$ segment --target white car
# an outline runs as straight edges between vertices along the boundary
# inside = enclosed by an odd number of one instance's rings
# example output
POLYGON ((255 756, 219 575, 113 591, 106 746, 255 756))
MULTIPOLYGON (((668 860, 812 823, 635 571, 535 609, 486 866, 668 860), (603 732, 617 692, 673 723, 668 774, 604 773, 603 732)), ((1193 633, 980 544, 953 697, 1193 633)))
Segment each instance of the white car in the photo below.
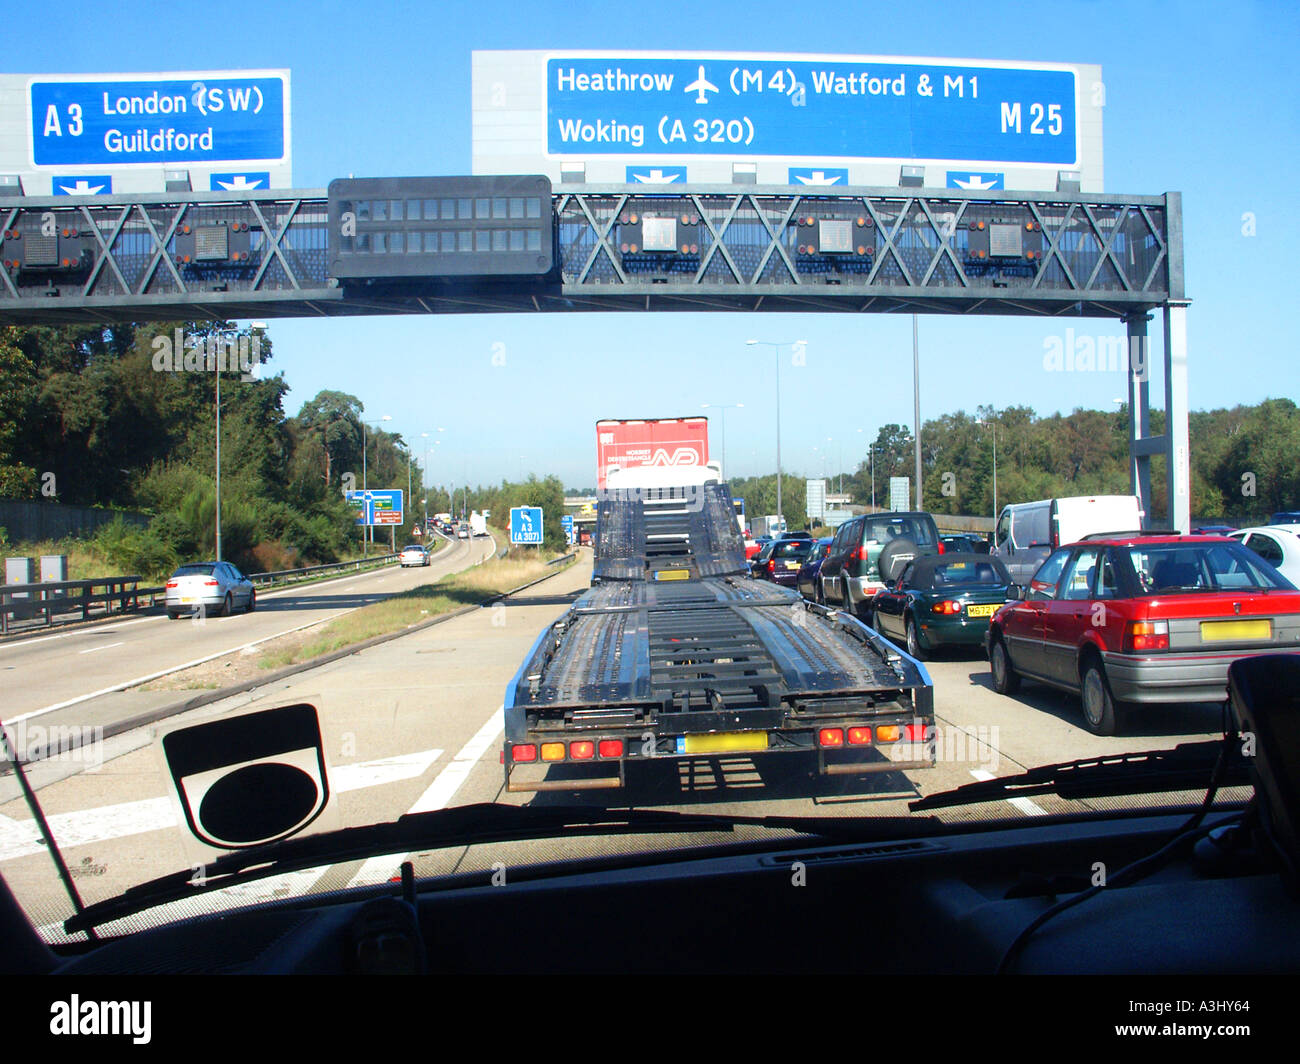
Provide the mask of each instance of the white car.
POLYGON ((430 564, 429 554, 424 546, 416 544, 405 546, 400 555, 400 563, 401 567, 414 566, 426 566, 430 564))
POLYGON ((1270 564, 1295 586, 1300 587, 1300 524, 1284 524, 1241 529, 1230 534, 1230 538, 1238 540, 1270 564))
POLYGON ((470 531, 468 525, 462 524, 456 528, 456 536, 460 539, 470 539, 470 531))
POLYGON ((253 583, 234 566, 226 562, 209 561, 181 565, 168 579, 165 586, 165 608, 168 617, 174 620, 183 615, 217 613, 227 617, 238 606, 248 613, 256 608, 256 595, 253 583))

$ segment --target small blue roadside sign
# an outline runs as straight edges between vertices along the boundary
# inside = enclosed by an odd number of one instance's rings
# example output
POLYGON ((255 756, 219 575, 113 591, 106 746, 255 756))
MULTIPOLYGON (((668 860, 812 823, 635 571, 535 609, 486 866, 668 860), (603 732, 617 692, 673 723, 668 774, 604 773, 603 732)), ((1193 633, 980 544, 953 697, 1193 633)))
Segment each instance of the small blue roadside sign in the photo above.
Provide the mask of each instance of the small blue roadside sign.
POLYGON ((561 519, 562 527, 564 531, 567 543, 571 545, 574 541, 574 521, 573 516, 569 514, 564 514, 561 519))
POLYGON ((402 489, 381 490, 371 489, 346 492, 346 497, 356 514, 356 524, 360 526, 385 526, 392 525, 401 526, 404 522, 404 493, 402 489))
POLYGON ((540 545, 543 541, 543 512, 541 507, 512 507, 510 517, 510 538, 512 544, 521 545, 527 544, 540 545))

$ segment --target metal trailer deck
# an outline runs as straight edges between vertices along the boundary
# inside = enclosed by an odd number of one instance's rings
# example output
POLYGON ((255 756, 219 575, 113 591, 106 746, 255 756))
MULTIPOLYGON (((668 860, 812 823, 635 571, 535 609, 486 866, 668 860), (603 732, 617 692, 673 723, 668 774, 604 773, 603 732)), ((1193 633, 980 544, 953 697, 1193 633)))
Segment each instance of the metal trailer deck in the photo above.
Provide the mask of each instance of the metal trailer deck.
POLYGON ((627 760, 734 752, 816 752, 821 773, 862 773, 932 766, 933 691, 926 669, 849 615, 804 601, 795 591, 750 577, 725 485, 601 493, 593 587, 540 636, 507 692, 505 768, 509 790, 568 789, 621 785, 627 760), (605 762, 604 777, 522 784, 511 773, 520 763, 605 762), (832 759, 854 748, 851 763, 832 759), (889 757, 865 757, 888 746, 889 757), (829 744, 824 728, 841 741, 829 744))

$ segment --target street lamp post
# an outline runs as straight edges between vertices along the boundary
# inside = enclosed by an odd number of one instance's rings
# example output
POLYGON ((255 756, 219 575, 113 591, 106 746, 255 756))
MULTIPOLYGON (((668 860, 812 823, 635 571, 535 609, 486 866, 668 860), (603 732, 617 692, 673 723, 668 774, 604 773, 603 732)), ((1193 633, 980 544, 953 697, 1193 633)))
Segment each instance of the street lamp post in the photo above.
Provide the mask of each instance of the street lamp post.
POLYGON ((992 429, 993 478, 992 483, 993 519, 996 525, 998 517, 997 475, 996 422, 991 414, 989 420, 981 419, 977 422, 982 426, 989 425, 992 429))
MULTIPOLYGON (((362 420, 363 430, 363 493, 368 491, 368 467, 367 463, 368 445, 368 439, 365 429, 366 424, 376 425, 393 420, 391 416, 385 414, 381 419, 370 421, 362 420)), ((367 524, 363 530, 363 556, 368 556, 368 545, 372 538, 372 526, 367 524)), ((363 497, 363 504, 368 510, 368 501, 363 497)))
POLYGON ((781 434, 780 399, 780 378, 779 374, 780 358, 780 348, 784 346, 803 346, 807 342, 803 340, 796 341, 791 344, 751 339, 746 341, 747 346, 759 345, 772 347, 774 351, 776 371, 776 439, 777 475, 777 514, 778 520, 783 520, 782 487, 781 434))
POLYGON ((724 479, 729 479, 729 474, 725 454, 725 413, 727 409, 740 409, 744 407, 744 403, 730 404, 717 404, 703 403, 700 408, 705 409, 711 408, 721 410, 721 463, 723 471, 724 479))

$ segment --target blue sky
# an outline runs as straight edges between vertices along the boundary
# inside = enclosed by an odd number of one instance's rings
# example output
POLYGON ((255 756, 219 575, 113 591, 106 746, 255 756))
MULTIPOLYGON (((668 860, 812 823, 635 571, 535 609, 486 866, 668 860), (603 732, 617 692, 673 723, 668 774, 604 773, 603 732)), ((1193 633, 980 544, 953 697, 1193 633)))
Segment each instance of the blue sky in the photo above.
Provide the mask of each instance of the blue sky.
MULTIPOLYGON (((7 40, 51 42, 10 56, 9 67, 36 73, 287 67, 292 71, 294 184, 319 189, 336 177, 470 172, 470 57, 474 49, 537 48, 826 52, 1099 63, 1106 83, 1105 157, 1106 191, 1134 194, 1184 193, 1191 405, 1196 409, 1300 394, 1288 285, 1296 236, 1292 182, 1300 169, 1294 56, 1300 22, 1294 3, 1018 3, 938 4, 712 2, 400 3, 98 4, 51 23, 43 8, 25 4, 6 15, 7 40), (1254 216, 1254 236, 1242 235, 1245 213, 1254 216)), ((746 338, 807 341, 807 366, 782 372, 782 449, 786 471, 813 474, 853 465, 880 424, 912 421, 911 318, 879 315, 585 314, 271 321, 275 361, 291 386, 290 414, 323 387, 349 391, 421 449, 423 431, 438 437, 433 479, 480 482, 553 471, 574 487, 594 482, 594 423, 598 418, 695 414, 703 403, 745 404, 726 416, 728 465, 736 476, 775 469, 773 356, 745 346, 746 338)), ((923 418, 982 405, 1028 404, 1041 413, 1111 405, 1125 391, 1122 375, 1046 373, 1043 344, 1068 326, 1097 336, 1120 333, 1110 322, 920 318, 923 418)))

